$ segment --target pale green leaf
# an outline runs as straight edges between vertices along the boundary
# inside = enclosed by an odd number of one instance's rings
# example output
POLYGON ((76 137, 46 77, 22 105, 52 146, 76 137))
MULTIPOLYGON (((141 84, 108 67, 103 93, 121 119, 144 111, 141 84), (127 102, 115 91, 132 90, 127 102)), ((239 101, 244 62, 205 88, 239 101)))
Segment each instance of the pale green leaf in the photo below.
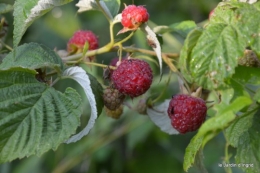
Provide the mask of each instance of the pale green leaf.
POLYGON ((211 89, 220 87, 224 85, 223 82, 225 79, 231 77, 235 72, 235 68, 238 64, 237 59, 243 55, 243 51, 246 45, 246 43, 238 33, 238 32, 234 27, 224 24, 219 24, 217 23, 208 25, 206 30, 202 34, 199 39, 196 45, 192 51, 190 56, 192 57, 188 63, 190 63, 190 71, 191 75, 197 83, 205 88, 211 89))
POLYGON ((244 7, 245 8, 239 8, 236 12, 236 16, 242 16, 238 18, 237 21, 235 21, 241 33, 245 38, 247 40, 248 46, 250 46, 252 50, 254 50, 259 56, 260 54, 260 34, 259 36, 260 29, 260 25, 258 22, 254 22, 260 20, 260 2, 258 2, 253 5, 246 4, 244 7))
POLYGON ((81 108, 80 107, 81 99, 77 92, 71 88, 66 89, 65 93, 62 93, 47 85, 36 80, 35 75, 36 74, 34 70, 19 68, 12 68, 12 69, 0 71, 0 153, 0 163, 11 161, 18 158, 21 158, 36 154, 39 156, 51 149, 55 150, 62 143, 70 137, 76 130, 80 123, 81 108))
POLYGON ((18 47, 17 48, 15 52, 14 51, 8 54, 4 59, 2 64, 0 64, 0 69, 8 69, 12 67, 21 67, 31 69, 36 69, 46 67, 55 69, 59 73, 65 68, 61 59, 54 51, 43 45, 40 45, 36 43, 28 43, 30 44, 25 44, 18 47))
POLYGON ((60 6, 68 3, 72 1, 73 0, 16 0, 14 6, 14 30, 13 43, 14 47, 18 46, 19 43, 22 37, 27 29, 33 22, 35 20, 57 6, 60 6))

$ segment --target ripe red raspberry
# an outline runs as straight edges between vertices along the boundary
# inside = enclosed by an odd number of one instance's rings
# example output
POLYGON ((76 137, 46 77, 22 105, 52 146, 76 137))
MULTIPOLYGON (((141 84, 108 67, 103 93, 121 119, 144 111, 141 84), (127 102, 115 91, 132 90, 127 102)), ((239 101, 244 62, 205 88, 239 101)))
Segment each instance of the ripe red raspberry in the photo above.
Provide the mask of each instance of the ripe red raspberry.
POLYGON ((149 89, 153 79, 152 70, 147 62, 137 59, 126 59, 121 62, 121 63, 117 68, 112 74, 112 78, 111 78, 115 88, 119 90, 119 92, 120 92, 131 97, 135 97, 139 96, 143 94, 149 89))
POLYGON ((169 103, 168 112, 169 118, 170 116, 172 126, 181 133, 183 134, 189 132, 197 130, 202 124, 205 120, 207 111, 207 108, 204 100, 194 97, 187 95, 181 94, 173 97, 169 103))
POLYGON ((122 22, 121 20, 122 25, 126 28, 132 29, 136 29, 143 23, 147 22, 149 18, 149 14, 144 6, 141 6, 129 5, 125 7, 125 8, 122 12, 122 22))
POLYGON ((84 46, 87 41, 89 45, 89 50, 93 50, 97 49, 99 45, 98 43, 98 39, 96 35, 91 31, 87 30, 78 30, 80 31, 76 31, 70 40, 68 41, 67 46, 67 50, 69 54, 79 53, 83 51, 84 46))

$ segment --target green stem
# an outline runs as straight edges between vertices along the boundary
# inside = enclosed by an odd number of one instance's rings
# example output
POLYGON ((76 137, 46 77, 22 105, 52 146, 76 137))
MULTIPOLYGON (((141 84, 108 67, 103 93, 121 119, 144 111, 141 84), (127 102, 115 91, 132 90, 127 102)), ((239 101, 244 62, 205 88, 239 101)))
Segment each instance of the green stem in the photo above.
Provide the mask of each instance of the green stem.
POLYGON ((97 66, 100 67, 104 68, 109 67, 111 69, 115 69, 115 67, 113 66, 106 65, 98 63, 92 62, 84 62, 84 64, 97 66))
POLYGON ((127 37, 120 41, 114 44, 114 47, 121 45, 123 44, 121 43, 123 43, 130 39, 134 34, 134 32, 130 32, 132 33, 127 36, 127 37))
MULTIPOLYGON (((151 50, 142 49, 138 48, 130 47, 123 47, 123 50, 127 52, 137 52, 146 54, 154 56, 156 56, 156 52, 155 52, 151 50)), ((179 54, 175 53, 163 53, 162 51, 162 54, 168 57, 178 58, 179 56, 179 54)))
POLYGON ((113 32, 114 23, 112 22, 110 22, 110 42, 113 46, 114 42, 114 30, 113 32))
MULTIPOLYGON (((91 50, 86 53, 85 56, 89 56, 87 57, 98 55, 96 54, 100 54, 108 52, 112 49, 113 45, 113 44, 110 43, 100 48, 95 50, 91 50)), ((66 57, 63 57, 62 60, 66 62, 69 61, 77 61, 82 58, 83 54, 84 53, 80 53, 66 57)))
POLYGON ((0 41, 1 44, 8 49, 8 50, 13 51, 13 48, 6 44, 2 41, 0 41))

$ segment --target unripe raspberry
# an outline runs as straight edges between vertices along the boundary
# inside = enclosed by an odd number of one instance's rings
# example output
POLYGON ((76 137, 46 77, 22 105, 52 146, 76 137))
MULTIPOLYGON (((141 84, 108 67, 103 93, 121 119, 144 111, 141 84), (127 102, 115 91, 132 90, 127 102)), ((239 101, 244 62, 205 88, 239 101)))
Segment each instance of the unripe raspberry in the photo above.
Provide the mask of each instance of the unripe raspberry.
POLYGON ((121 22, 124 27, 130 29, 136 29, 143 23, 147 22, 149 18, 149 14, 144 6, 141 6, 129 5, 125 7, 125 8, 122 12, 122 20, 121 22))
POLYGON ((120 92, 133 98, 139 96, 143 94, 149 89, 152 82, 153 77, 152 70, 147 62, 137 59, 126 59, 121 62, 121 63, 117 68, 112 74, 112 78, 111 78, 115 88, 119 90, 119 92, 120 92))
POLYGON ((181 133, 183 134, 189 132, 197 130, 202 124, 205 120, 207 111, 207 108, 204 100, 194 97, 188 95, 180 94, 181 95, 177 95, 172 98, 169 104, 168 111, 167 110, 169 117, 170 117, 172 126, 181 133))
POLYGON ((88 42, 89 46, 89 49, 87 50, 93 50, 97 49, 99 45, 98 43, 98 39, 96 35, 91 31, 87 30, 78 30, 80 31, 76 31, 70 40, 68 41, 67 46, 67 50, 69 54, 72 54, 79 53, 83 52, 83 49, 86 42, 88 42))
POLYGON ((107 87, 104 91, 103 96, 104 104, 108 109, 113 110, 117 109, 122 103, 125 98, 125 97, 126 96, 121 93, 116 89, 110 88, 112 87, 107 87))
POLYGON ((113 110, 108 109, 106 106, 104 107, 106 115, 110 117, 115 119, 119 119, 123 113, 123 105, 120 105, 117 109, 113 110))

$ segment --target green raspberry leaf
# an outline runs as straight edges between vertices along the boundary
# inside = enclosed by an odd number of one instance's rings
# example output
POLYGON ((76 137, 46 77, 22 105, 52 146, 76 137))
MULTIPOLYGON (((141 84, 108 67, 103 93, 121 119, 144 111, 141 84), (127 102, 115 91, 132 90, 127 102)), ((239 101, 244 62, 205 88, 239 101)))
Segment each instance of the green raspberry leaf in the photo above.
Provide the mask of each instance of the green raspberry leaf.
POLYGON ((194 78, 191 77, 190 69, 190 65, 191 57, 190 55, 193 48, 196 46, 197 42, 203 31, 201 28, 196 28, 190 32, 185 40, 184 45, 181 51, 179 61, 179 67, 182 73, 182 74, 188 82, 193 83, 194 79, 194 78))
POLYGON ((0 152, 0 163, 6 162, 36 154, 39 156, 51 149, 55 150, 62 143, 75 133, 80 123, 80 116, 82 112, 80 107, 81 99, 77 92, 71 88, 67 88, 64 93, 57 91, 53 88, 43 83, 38 82, 35 77, 36 71, 22 68, 12 68, 7 70, 0 70, 0 152))
POLYGON ((241 36, 239 35, 237 30, 233 27, 226 24, 217 23, 215 24, 209 24, 200 37, 196 45, 192 51, 190 57, 190 71, 191 75, 197 83, 205 88, 211 89, 218 88, 223 85, 223 81, 227 78, 231 77, 235 72, 234 68, 237 66, 237 59, 243 55, 243 51, 246 45, 241 36))
POLYGON ((242 115, 238 116, 232 124, 227 128, 225 132, 228 143, 234 147, 238 147, 239 140, 241 136, 242 136, 244 132, 248 130, 248 128, 250 128, 252 124, 254 115, 256 112, 256 110, 252 110, 254 111, 247 112, 242 115))
POLYGON ((168 26, 158 26, 153 29, 156 34, 163 34, 169 32, 175 32, 182 36, 182 37, 186 38, 189 32, 197 27, 196 26, 196 25, 194 21, 183 21, 181 22, 172 24, 168 26))
POLYGON ((0 69, 8 69, 12 67, 21 67, 31 69, 36 69, 46 67, 54 69, 59 73, 64 70, 64 65, 61 59, 54 51, 43 45, 40 45, 36 43, 28 43, 30 44, 25 44, 20 46, 15 49, 15 53, 14 51, 8 54, 0 65, 0 69))
POLYGON ((60 6, 68 3, 72 1, 72 0, 23 0, 16 0, 14 6, 14 29, 13 44, 15 49, 18 45, 22 37, 27 29, 33 22, 35 20, 43 15, 52 9, 57 6, 60 6))
POLYGON ((226 85, 225 81, 229 80, 235 72, 235 69, 238 65, 238 59, 244 55, 243 52, 248 47, 252 49, 258 55, 260 55, 260 49, 259 34, 260 30, 259 23, 254 21, 260 20, 260 2, 255 3, 252 5, 246 3, 230 2, 222 2, 214 9, 214 13, 209 22, 205 25, 201 35, 195 39, 193 44, 190 44, 190 36, 195 35, 194 31, 189 34, 182 49, 180 59, 180 67, 182 72, 184 72, 184 77, 190 82, 194 82, 203 87, 209 89, 217 89, 228 85, 226 85))
POLYGON ((96 119, 101 112, 104 105, 103 100, 103 90, 101 86, 94 77, 88 74, 80 67, 71 67, 64 71, 62 79, 63 78, 69 78, 75 80, 83 89, 88 100, 90 104, 91 109, 91 113, 90 118, 87 125, 86 126, 82 131, 77 134, 73 136, 68 140, 67 139, 66 143, 70 143, 75 142, 79 140, 83 137, 89 133, 89 131, 93 128, 96 119))
POLYGON ((260 77, 259 72, 260 74, 260 68, 255 68, 242 66, 238 66, 236 69, 236 73, 233 75, 232 79, 233 79, 239 82, 240 84, 245 85, 250 85, 259 86, 260 84, 260 77))
POLYGON ((195 158, 197 154, 201 147, 203 141, 203 137, 198 135, 195 135, 190 142, 185 151, 183 167, 185 172, 186 171, 187 172, 190 167, 194 164, 195 160, 195 158))
POLYGON ((239 167, 242 169, 247 173, 256 173, 260 172, 260 152, 259 154, 260 146, 260 140, 259 135, 260 131, 259 126, 260 128, 260 111, 258 111, 254 116, 252 126, 245 132, 240 136, 238 143, 237 149, 237 153, 235 157, 237 163, 244 164, 249 164, 248 167, 244 166, 239 167))
POLYGON ((259 36, 260 29, 260 25, 258 22, 254 22, 260 20, 260 2, 256 2, 258 3, 254 3, 254 5, 246 4, 246 2, 243 8, 239 8, 236 12, 236 16, 238 16, 237 21, 237 23, 236 23, 241 33, 241 35, 243 35, 247 41, 248 45, 246 46, 250 46, 251 49, 256 52, 257 55, 260 55, 260 34, 259 36))
POLYGON ((103 0, 109 10, 113 17, 115 17, 118 13, 120 8, 121 2, 120 0, 103 0))
POLYGON ((9 12, 13 10, 13 6, 9 4, 1 3, 0 4, 0 14, 8 13, 9 12))

